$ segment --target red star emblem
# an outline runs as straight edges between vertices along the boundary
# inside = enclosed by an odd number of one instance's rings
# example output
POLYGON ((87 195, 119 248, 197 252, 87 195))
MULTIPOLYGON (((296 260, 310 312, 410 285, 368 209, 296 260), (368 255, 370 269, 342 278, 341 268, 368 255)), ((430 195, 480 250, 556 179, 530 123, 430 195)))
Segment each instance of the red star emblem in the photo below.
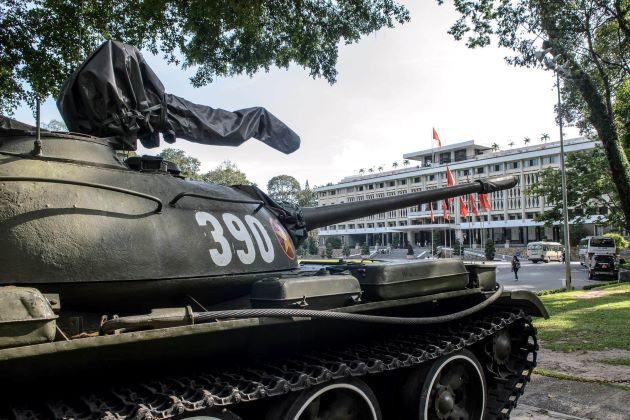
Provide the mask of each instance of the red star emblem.
POLYGON ((287 257, 292 260, 295 259, 295 249, 292 241, 286 230, 284 228, 278 221, 274 219, 270 219, 272 227, 274 231, 275 236, 281 248, 287 257))

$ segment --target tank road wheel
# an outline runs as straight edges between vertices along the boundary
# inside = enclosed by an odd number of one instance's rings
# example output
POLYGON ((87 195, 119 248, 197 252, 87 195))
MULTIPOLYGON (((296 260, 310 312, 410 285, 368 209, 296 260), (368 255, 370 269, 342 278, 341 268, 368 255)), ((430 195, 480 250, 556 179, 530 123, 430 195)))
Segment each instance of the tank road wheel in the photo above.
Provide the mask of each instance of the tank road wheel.
POLYGON ((486 385, 482 367, 474 354, 467 350, 461 351, 442 357, 427 365, 412 371, 403 389, 403 405, 405 412, 405 419, 422 420, 481 420, 484 416, 486 392, 486 385))
POLYGON ((280 403, 270 409, 265 420, 382 420, 381 411, 377 399, 371 389, 361 380, 353 378, 323 384, 298 393, 290 394, 280 403))

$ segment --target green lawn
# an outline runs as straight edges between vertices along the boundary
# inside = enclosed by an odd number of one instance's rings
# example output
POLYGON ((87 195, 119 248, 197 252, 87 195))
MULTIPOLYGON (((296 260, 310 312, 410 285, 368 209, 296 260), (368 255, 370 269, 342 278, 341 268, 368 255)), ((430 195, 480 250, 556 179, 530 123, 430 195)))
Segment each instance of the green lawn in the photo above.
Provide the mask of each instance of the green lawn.
POLYGON ((562 351, 619 349, 630 350, 630 283, 621 283, 585 291, 584 290, 551 294, 540 296, 551 316, 549 320, 536 319, 534 323, 545 348, 562 351))

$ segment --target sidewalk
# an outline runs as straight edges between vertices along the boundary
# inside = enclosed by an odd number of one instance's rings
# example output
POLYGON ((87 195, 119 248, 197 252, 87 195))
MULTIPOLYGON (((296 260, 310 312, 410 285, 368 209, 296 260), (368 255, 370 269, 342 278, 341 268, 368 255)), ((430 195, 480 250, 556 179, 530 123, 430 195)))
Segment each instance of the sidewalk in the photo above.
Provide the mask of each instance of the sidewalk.
POLYGON ((571 419, 622 420, 630 419, 630 391, 603 384, 560 380, 538 375, 532 375, 531 381, 526 387, 524 395, 520 398, 518 407, 512 412, 511 420, 546 419, 571 419))

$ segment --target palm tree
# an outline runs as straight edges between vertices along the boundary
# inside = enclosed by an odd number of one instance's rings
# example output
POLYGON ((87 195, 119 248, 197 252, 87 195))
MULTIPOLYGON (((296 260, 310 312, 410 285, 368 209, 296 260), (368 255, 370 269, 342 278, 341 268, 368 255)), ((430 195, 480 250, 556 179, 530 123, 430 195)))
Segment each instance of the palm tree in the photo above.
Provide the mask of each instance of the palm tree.
POLYGON ((410 163, 411 162, 407 159, 406 158, 403 162, 403 164, 406 168, 410 163))
POLYGON ((380 166, 377 168, 379 172, 382 172, 383 170, 383 166, 380 166))
POLYGON ((541 142, 546 143, 550 138, 550 137, 547 133, 543 133, 540 138, 541 142))
POLYGON ((365 169, 363 168, 362 167, 359 171, 359 174, 362 175, 365 173, 365 169))
POLYGON ((523 141, 526 147, 531 141, 531 139, 529 137, 525 137, 523 141))
POLYGON ((373 168, 369 168, 368 171, 370 174, 374 172, 374 168, 372 167, 373 168))
POLYGON ((491 148, 493 152, 497 152, 499 149, 499 145, 497 143, 493 143, 491 146, 491 148))
POLYGON ((394 169, 398 167, 400 165, 396 162, 393 162, 392 166, 394 169))
POLYGON ((510 145, 510 148, 514 148, 512 147, 516 144, 512 141, 511 140, 508 144, 509 147, 510 145))

